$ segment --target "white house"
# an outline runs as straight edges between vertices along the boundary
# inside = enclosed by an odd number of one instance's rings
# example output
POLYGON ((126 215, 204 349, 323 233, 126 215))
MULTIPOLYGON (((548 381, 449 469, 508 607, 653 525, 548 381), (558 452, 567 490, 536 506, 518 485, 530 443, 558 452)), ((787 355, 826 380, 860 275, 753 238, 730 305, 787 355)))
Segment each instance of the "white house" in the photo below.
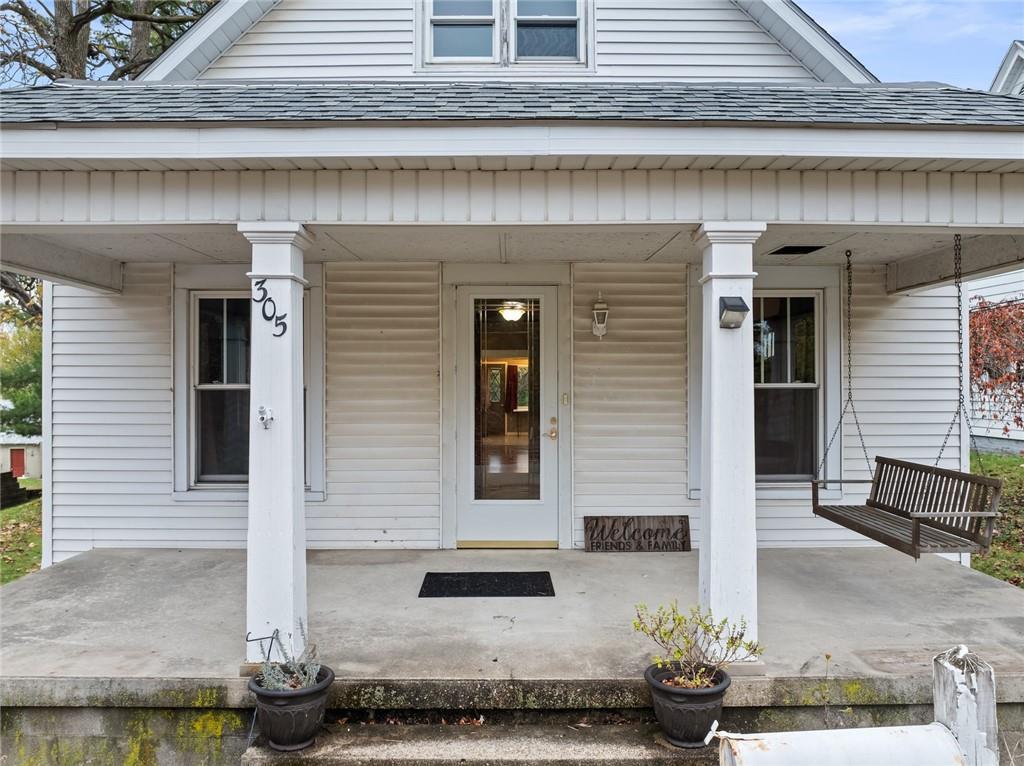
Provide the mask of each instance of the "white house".
POLYGON ((0 473, 11 472, 17 478, 25 477, 38 479, 41 475, 42 458, 41 453, 41 436, 25 436, 13 433, 0 433, 0 473))
MULTIPOLYGON (((45 295, 44 564, 96 547, 248 547, 248 623, 255 636, 305 617, 305 548, 581 547, 588 515, 687 514, 700 555, 702 599, 719 613, 756 619, 756 546, 857 546, 870 541, 812 515, 807 481, 818 474, 866 479, 874 454, 933 463, 957 410, 961 322, 953 289, 954 235, 961 235, 964 277, 1008 270, 1024 258, 1024 99, 933 83, 883 84, 789 0, 380 0, 375 3, 223 0, 135 83, 62 82, 3 94, 3 266, 49 279, 45 295), (849 413, 831 451, 824 453, 844 405, 849 360, 864 451, 849 413), (719 317, 723 298, 743 300, 751 313, 733 330, 719 317), (847 250, 853 263, 852 326, 845 332, 847 250), (597 303, 607 303, 607 323, 594 322, 597 303)), ((966 468, 967 442, 956 417, 941 466, 966 468)))

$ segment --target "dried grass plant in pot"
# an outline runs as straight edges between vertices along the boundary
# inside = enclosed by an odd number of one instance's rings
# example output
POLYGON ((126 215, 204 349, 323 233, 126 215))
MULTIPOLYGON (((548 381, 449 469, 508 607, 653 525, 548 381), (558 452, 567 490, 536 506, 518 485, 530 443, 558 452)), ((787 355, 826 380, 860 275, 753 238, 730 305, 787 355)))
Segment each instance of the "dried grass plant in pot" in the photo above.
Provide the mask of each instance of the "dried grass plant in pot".
POLYGON ((306 640, 304 628, 300 626, 305 648, 298 656, 288 653, 276 630, 270 646, 266 650, 261 643, 264 660, 260 669, 249 681, 248 688, 255 696, 260 731, 272 749, 283 751, 299 750, 312 745, 323 724, 328 692, 335 676, 332 669, 320 663, 316 655, 316 646, 306 640), (283 662, 272 662, 270 658, 274 641, 278 642, 283 662))
POLYGON ((746 639, 747 623, 742 620, 735 623, 726 620, 716 621, 711 612, 693 606, 688 613, 680 613, 677 602, 673 601, 669 606, 660 606, 652 613, 644 603, 637 605, 633 626, 636 631, 651 638, 661 649, 661 653, 652 657, 653 662, 644 673, 651 690, 654 712, 668 743, 683 748, 700 748, 714 721, 720 720, 724 698, 732 680, 724 669, 733 662, 756 659, 764 652, 758 642, 746 639))

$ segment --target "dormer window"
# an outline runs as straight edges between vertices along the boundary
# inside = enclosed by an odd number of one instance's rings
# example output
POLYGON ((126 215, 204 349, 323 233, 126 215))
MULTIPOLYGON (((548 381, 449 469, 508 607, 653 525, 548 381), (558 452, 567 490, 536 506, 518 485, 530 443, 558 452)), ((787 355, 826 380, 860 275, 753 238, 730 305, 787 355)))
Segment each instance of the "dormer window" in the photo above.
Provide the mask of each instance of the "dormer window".
POLYGON ((493 0, 432 0, 431 29, 432 61, 496 61, 498 26, 496 22, 497 2, 493 0))
POLYGON ((428 64, 488 64, 499 67, 513 67, 520 65, 583 63, 586 46, 583 41, 580 0, 425 0, 426 20, 424 62, 428 64))
POLYGON ((514 61, 580 60, 578 0, 512 0, 515 10, 515 50, 514 61))

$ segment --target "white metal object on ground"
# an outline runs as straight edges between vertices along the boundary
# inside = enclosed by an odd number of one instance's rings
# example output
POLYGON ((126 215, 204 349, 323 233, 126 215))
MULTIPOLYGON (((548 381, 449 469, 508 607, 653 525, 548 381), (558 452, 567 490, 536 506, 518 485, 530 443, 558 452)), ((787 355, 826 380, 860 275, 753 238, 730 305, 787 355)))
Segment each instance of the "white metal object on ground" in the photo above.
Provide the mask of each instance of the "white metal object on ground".
POLYGON ((964 763, 959 745, 949 730, 940 723, 926 725, 734 735, 722 732, 718 735, 722 740, 720 755, 720 766, 881 766, 885 764, 898 764, 902 766, 936 766, 940 764, 960 766, 964 763))

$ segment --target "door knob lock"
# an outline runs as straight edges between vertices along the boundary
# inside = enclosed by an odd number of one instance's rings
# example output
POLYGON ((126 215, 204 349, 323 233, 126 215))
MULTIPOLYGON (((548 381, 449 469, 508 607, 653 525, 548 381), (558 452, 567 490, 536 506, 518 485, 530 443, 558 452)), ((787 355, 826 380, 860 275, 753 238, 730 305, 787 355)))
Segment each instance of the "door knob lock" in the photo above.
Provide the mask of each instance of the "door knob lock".
POLYGON ((558 435, 557 422, 557 417, 552 417, 550 420, 551 427, 549 431, 544 434, 553 441, 556 440, 558 435))

